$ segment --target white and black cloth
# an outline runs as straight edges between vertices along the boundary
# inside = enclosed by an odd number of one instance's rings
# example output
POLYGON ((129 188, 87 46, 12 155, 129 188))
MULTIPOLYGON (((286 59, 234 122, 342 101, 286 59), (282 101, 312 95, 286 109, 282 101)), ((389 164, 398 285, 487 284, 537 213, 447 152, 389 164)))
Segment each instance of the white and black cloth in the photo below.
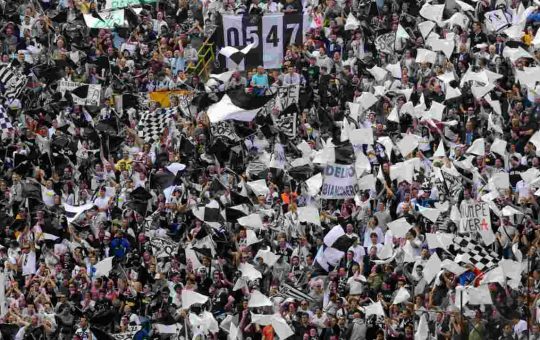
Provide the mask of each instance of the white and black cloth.
POLYGON ((14 128, 13 127, 6 110, 5 109, 1 104, 0 107, 0 128, 3 132, 4 131, 14 128))
POLYGON ((454 250, 460 254, 464 254, 468 255, 468 259, 472 265, 481 271, 485 271, 496 266, 499 261, 499 255, 496 253, 487 249, 478 242, 474 240, 469 236, 461 236, 459 235, 454 237, 453 242, 454 250))
POLYGON ((2 83, 4 88, 4 96, 7 98, 14 98, 19 97, 26 85, 28 80, 26 76, 22 74, 14 67, 8 64, 0 65, 0 83, 2 83))
POLYGON ((150 111, 144 113, 141 118, 137 127, 138 136, 144 140, 144 142, 152 144, 160 140, 161 137, 171 118, 171 112, 163 110, 156 110, 150 111))

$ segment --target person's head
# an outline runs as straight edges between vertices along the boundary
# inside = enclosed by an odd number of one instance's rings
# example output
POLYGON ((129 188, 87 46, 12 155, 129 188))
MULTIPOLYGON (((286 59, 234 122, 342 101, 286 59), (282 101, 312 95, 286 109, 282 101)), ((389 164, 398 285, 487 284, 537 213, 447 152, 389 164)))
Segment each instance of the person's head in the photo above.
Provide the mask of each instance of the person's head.
POLYGON ((264 67, 262 66, 258 66, 257 69, 257 73, 260 75, 264 74, 264 67))

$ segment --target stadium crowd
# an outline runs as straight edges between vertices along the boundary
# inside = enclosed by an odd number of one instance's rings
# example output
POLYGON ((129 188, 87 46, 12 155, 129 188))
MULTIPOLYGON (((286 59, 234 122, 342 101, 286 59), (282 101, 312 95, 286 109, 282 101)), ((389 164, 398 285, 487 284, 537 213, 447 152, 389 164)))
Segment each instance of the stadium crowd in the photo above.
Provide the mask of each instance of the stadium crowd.
POLYGON ((535 0, 374 0, 217 0, 125 1, 127 27, 90 28, 88 22, 103 21, 109 1, 77 0, 0 0, 0 92, 2 99, 0 161, 0 332, 2 339, 169 339, 438 339, 540 339, 539 179, 540 57, 540 3, 535 0), (200 48, 219 34, 221 14, 234 14, 254 17, 276 12, 310 14, 303 45, 287 46, 280 69, 226 69, 221 55, 206 73, 196 74, 200 48), (217 132, 206 113, 209 101, 223 91, 242 91, 253 98, 300 84, 297 120, 292 131, 283 131, 271 121, 281 113, 275 106, 250 122, 230 121, 225 134, 217 132), (353 193, 344 199, 322 198, 321 183, 327 177, 326 167, 333 164, 354 164, 358 180, 353 193), (150 144, 143 136, 146 111, 173 116, 150 144), (482 257, 492 256, 490 266, 483 266, 456 244, 457 234, 480 246, 482 257), (486 207, 480 229, 463 229, 469 207, 486 207), (158 92, 171 93, 169 106, 151 99, 158 92), (358 130, 371 136, 372 141, 352 145, 358 130), (207 81, 206 74, 228 72, 228 77, 207 81))

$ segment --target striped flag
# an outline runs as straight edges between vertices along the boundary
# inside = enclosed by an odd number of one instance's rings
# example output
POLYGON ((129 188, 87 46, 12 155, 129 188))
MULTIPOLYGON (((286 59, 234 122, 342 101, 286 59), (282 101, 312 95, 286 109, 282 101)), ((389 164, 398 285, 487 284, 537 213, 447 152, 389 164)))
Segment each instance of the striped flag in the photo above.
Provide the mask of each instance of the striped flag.
POLYGON ((0 65, 0 82, 3 84, 5 89, 4 94, 5 98, 17 98, 22 92, 26 86, 28 80, 26 75, 21 74, 16 68, 8 64, 0 65))
POLYGON ((12 124, 6 110, 5 109, 1 104, 0 107, 0 129, 3 130, 7 130, 13 128, 12 124))
POLYGON ((282 283, 281 287, 280 288, 280 293, 287 297, 292 298, 298 301, 302 301, 305 300, 311 302, 315 300, 312 297, 305 293, 301 290, 289 285, 290 284, 282 283))

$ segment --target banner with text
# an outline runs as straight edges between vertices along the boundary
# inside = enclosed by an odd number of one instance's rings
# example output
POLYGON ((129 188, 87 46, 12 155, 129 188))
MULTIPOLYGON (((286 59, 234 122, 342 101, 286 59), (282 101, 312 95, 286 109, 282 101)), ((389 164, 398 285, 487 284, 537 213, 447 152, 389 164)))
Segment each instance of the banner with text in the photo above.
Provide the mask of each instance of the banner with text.
POLYGON ((461 212, 461 217, 459 231, 461 233, 472 233, 480 231, 487 231, 491 230, 490 209, 488 203, 482 202, 483 203, 462 204, 460 214, 461 212))
POLYGON ((322 194, 321 198, 326 199, 341 199, 354 197, 358 189, 358 185, 356 177, 355 168, 354 164, 349 165, 333 164, 328 164, 325 169, 321 194, 322 194))
MULTIPOLYGON (((86 98, 81 98, 73 94, 72 93, 73 102, 78 105, 91 105, 96 106, 100 104, 101 90, 101 85, 97 84, 89 84, 88 94, 86 98)), ((87 84, 77 82, 67 81, 58 81, 58 89, 63 95, 67 91, 71 91, 77 88, 87 84)))
POLYGON ((106 0, 105 5, 105 9, 109 10, 111 9, 115 9, 124 8, 137 5, 142 5, 147 4, 154 3, 157 1, 155 0, 106 0))
POLYGON ((87 26, 87 27, 96 29, 97 28, 109 29, 113 29, 118 26, 122 27, 125 26, 124 10, 116 10, 108 12, 98 12, 100 18, 95 17, 91 14, 83 14, 84 20, 87 26))

